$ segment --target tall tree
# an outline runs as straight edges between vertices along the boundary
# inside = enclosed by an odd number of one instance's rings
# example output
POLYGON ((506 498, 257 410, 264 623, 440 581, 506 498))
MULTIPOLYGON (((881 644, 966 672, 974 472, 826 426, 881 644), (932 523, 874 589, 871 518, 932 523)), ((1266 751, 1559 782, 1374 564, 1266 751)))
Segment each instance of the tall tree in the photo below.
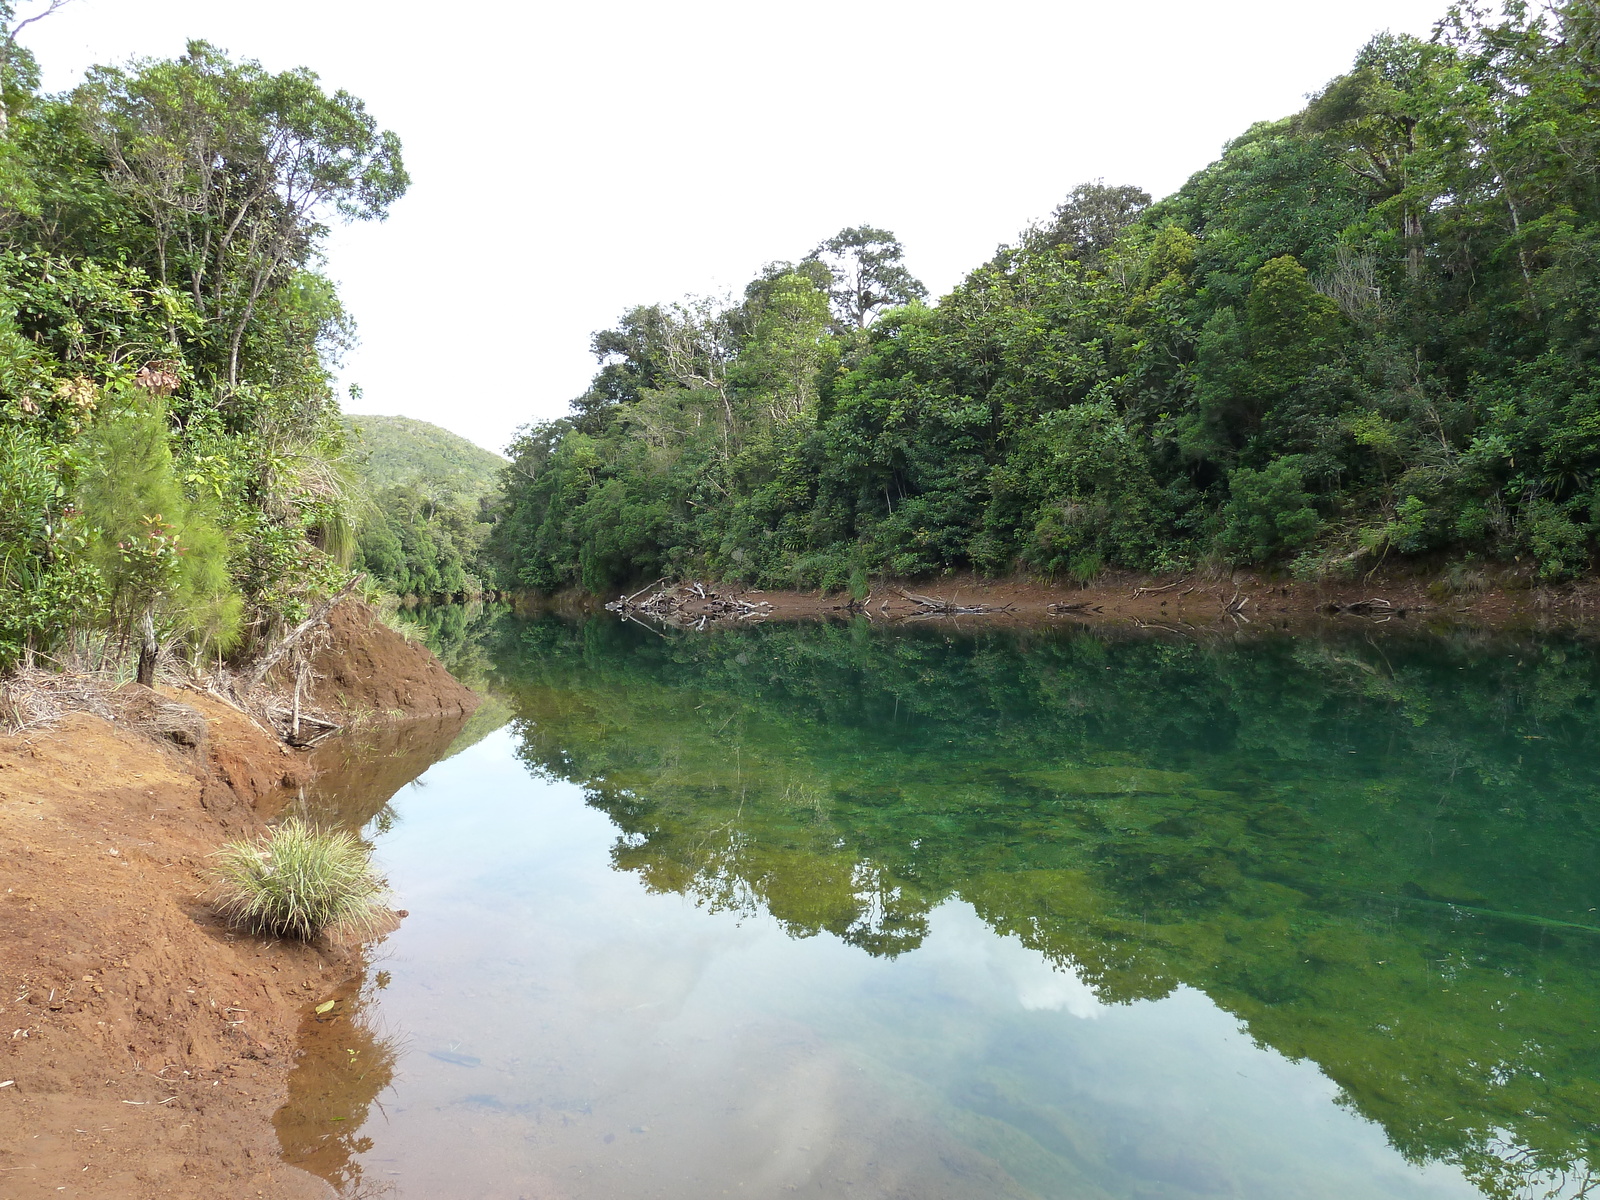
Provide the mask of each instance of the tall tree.
POLYGON ((664 378, 665 362, 664 338, 667 318, 660 305, 638 305, 625 313, 614 328, 593 333, 590 348, 600 367, 589 388, 572 402, 580 425, 590 432, 598 432, 618 406, 636 403, 646 390, 660 386, 664 378))
POLYGON ((194 41, 180 60, 138 62, 131 71, 97 67, 75 96, 108 160, 111 177, 153 230, 155 271, 160 282, 187 290, 225 353, 217 371, 230 388, 241 383, 241 349, 264 296, 306 266, 332 218, 349 221, 382 219, 409 184, 396 135, 379 129, 361 101, 345 92, 325 93, 312 72, 303 68, 273 75, 251 60, 236 63, 210 44, 194 41))
POLYGON ((1135 185, 1107 185, 1103 179, 1081 184, 1072 189, 1065 201, 1054 210, 1050 224, 1041 232, 1043 244, 1049 246, 1070 244, 1084 261, 1095 264, 1123 230, 1134 222, 1138 216, 1151 202, 1151 195, 1135 185))
POLYGON ((833 279, 829 292, 839 324, 845 327, 865 328, 881 310, 927 297, 927 289, 903 265, 904 248, 892 232, 864 225, 845 229, 822 243, 807 256, 805 262, 820 262, 828 267, 833 279))
POLYGON ((1397 209, 1409 274, 1415 279, 1421 274, 1424 245, 1423 217, 1436 197, 1429 172, 1416 169, 1426 144, 1423 131, 1429 117, 1441 111, 1442 72, 1451 55, 1440 47, 1409 36, 1383 34, 1371 40, 1358 56, 1354 70, 1336 79, 1314 99, 1298 120, 1303 131, 1320 136, 1335 151, 1374 205, 1397 209))

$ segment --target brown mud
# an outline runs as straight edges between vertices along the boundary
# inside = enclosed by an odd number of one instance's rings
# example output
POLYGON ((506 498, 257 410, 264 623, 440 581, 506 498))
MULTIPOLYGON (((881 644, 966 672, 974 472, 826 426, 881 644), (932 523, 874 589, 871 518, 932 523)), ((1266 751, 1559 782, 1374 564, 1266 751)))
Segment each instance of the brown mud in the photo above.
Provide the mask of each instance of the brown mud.
POLYGON ((311 663, 315 681, 311 691, 312 702, 326 710, 394 718, 449 717, 468 715, 477 707, 478 697, 454 678, 429 650, 406 639, 383 624, 372 609, 361 603, 345 602, 329 613, 328 637, 311 663))
POLYGON ((192 690, 124 688, 108 697, 115 720, 76 712, 47 727, 0 738, 0 1196, 13 1200, 37 1197, 311 1198, 332 1195, 324 1179, 283 1161, 308 1145, 306 1132, 275 1129, 307 1021, 352 1045, 363 1034, 349 1026, 364 964, 359 947, 293 944, 236 933, 216 920, 203 898, 206 858, 226 840, 259 832, 323 771, 321 786, 348 787, 369 810, 379 789, 408 782, 449 745, 477 702, 425 649, 402 639, 352 603, 335 610, 332 644, 317 664, 323 704, 370 717, 351 737, 361 748, 329 743, 317 757, 291 750, 234 707, 192 690), (384 756, 364 775, 355 764, 370 752, 384 756), (383 725, 370 721, 373 714, 423 719, 383 725))

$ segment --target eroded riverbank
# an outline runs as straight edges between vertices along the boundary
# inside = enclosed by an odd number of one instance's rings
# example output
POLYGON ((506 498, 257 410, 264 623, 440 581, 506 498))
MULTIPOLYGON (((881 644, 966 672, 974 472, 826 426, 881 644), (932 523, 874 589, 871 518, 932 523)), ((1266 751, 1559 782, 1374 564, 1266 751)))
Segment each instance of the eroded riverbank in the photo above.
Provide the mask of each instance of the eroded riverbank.
MULTIPOLYGON (((1544 584, 1525 569, 1491 573, 1481 569, 1437 576, 1409 571, 1372 571, 1343 582, 1304 582, 1243 570, 1160 576, 1105 571, 1087 585, 1022 579, 992 579, 969 575, 914 581, 875 580, 859 599, 839 590, 759 589, 736 583, 678 583, 671 624, 693 626, 702 621, 848 619, 855 616, 886 623, 958 619, 973 627, 1041 628, 1060 625, 1160 627, 1166 624, 1181 630, 1235 629, 1255 625, 1318 635, 1343 619, 1407 620, 1437 629, 1472 628, 1534 632, 1573 629, 1600 631, 1600 579, 1544 584), (948 610, 938 611, 928 601, 941 601, 948 610)), ((551 597, 523 595, 518 602, 521 612, 595 613, 617 598, 567 593, 551 597)), ((653 614, 626 609, 628 614, 650 622, 653 614)))
MULTIPOLYGON (((100 700, 114 720, 81 712, 0 739, 0 1171, 0 1194, 10 1198, 252 1195, 296 1200, 327 1195, 323 1181, 284 1163, 270 1118, 283 1104, 302 1022, 315 1004, 344 997, 365 966, 359 947, 306 946, 235 934, 217 921, 201 898, 207 856, 224 841, 258 832, 345 752, 323 751, 331 764, 288 748, 241 712, 202 693, 129 686, 100 700)), ((366 717, 359 740, 404 746, 404 753, 381 755, 387 770, 419 772, 455 740, 478 702, 421 647, 407 642, 352 607, 338 613, 323 663, 325 701, 366 717), (341 676, 331 662, 356 664, 341 676)))

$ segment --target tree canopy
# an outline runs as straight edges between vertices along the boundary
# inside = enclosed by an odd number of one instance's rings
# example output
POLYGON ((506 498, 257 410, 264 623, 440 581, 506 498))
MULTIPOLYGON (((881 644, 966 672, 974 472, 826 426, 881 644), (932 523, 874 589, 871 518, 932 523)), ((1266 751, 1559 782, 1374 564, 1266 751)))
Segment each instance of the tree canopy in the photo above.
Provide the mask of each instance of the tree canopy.
POLYGON ((332 283, 320 273, 322 243, 332 222, 381 219, 408 184, 398 142, 348 93, 328 91, 305 69, 275 73, 197 41, 180 58, 96 69, 68 95, 40 95, 33 59, 15 43, 17 9, 5 3, 0 77, 7 120, 0 132, 0 575, 0 666, 82 634, 113 658, 136 642, 140 679, 150 681, 159 649, 248 653, 345 578, 356 500, 339 465, 344 440, 331 373, 353 330, 332 283))
POLYGON ((1309 580, 1347 577, 1402 559, 1558 581, 1591 569, 1600 517, 1600 153, 1591 106, 1600 59, 1591 4, 1570 0, 1545 6, 1453 6, 1428 40, 1381 34, 1295 116, 1252 126, 1174 194, 1154 203, 1141 188, 1098 181, 1075 187, 1047 223, 1031 227, 929 307, 892 234, 866 225, 841 231, 796 265, 773 263, 735 304, 636 308, 594 343, 604 366, 570 419, 528 429, 516 446, 498 552, 523 585, 599 587, 659 573, 694 573, 772 585, 843 586, 851 579, 968 570, 1090 578, 1103 569, 1174 570, 1206 562, 1256 565, 1309 580), (806 294, 826 292, 830 320, 806 294))

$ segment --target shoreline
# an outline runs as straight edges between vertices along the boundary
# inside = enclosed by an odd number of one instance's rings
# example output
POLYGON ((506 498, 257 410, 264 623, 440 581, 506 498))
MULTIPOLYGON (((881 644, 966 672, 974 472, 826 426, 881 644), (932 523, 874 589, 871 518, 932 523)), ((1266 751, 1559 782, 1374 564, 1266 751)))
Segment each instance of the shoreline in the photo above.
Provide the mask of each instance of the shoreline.
MULTIPOLYGON (((1439 578, 1397 574, 1348 583, 1304 583, 1241 570, 1230 574, 1152 575, 1111 572, 1084 586, 1017 579, 986 579, 964 574, 930 581, 874 581, 868 596, 857 604, 844 592, 757 589, 734 583, 702 583, 705 599, 681 589, 668 623, 683 627, 767 620, 822 620, 863 618, 876 623, 969 623, 975 627, 1095 625, 1198 631, 1265 629, 1307 632, 1331 622, 1392 623, 1542 632, 1565 628, 1600 628, 1600 578, 1542 587, 1518 575, 1467 590, 1453 590, 1439 578), (945 601, 953 608, 990 610, 939 612, 913 598, 945 601), (742 608, 738 613, 725 610, 730 600, 742 608)), ((587 615, 606 610, 618 597, 568 592, 551 596, 522 594, 515 605, 519 612, 553 611, 587 615)), ((627 612, 630 619, 650 620, 655 614, 627 612)))
MULTIPOLYGON (((100 694, 110 718, 81 711, 0 738, 0 1061, 0 1193, 9 1198, 166 1196, 186 1200, 241 1193, 269 1200, 308 1200, 333 1194, 323 1179, 284 1160, 273 1118, 287 1097, 304 1018, 319 1004, 344 997, 366 966, 362 947, 284 942, 230 930, 203 901, 206 858, 224 842, 257 834, 320 773, 316 755, 287 746, 238 710, 193 689, 129 685, 100 694)), ((478 702, 426 649, 385 628, 359 605, 347 605, 331 620, 332 644, 318 661, 322 704, 369 715, 367 730, 425 726, 423 740, 445 746, 478 702)))

